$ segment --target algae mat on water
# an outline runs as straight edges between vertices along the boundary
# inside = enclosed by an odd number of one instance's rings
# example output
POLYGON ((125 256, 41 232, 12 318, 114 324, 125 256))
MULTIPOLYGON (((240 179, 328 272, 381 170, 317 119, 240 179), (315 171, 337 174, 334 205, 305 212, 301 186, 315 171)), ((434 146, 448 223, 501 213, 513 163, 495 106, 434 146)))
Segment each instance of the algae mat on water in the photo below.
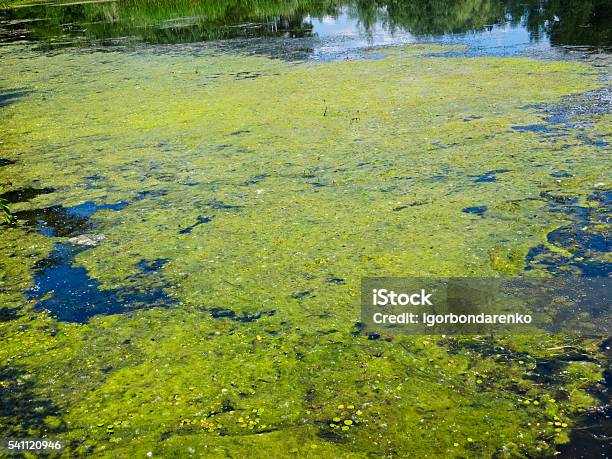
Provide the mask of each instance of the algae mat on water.
MULTIPOLYGON (((460 58, 431 54, 449 49, 425 46, 386 50, 380 60, 290 63, 263 57, 203 52, 189 47, 116 52, 67 52, 49 55, 13 45, 2 47, 0 158, 2 181, 24 191, 11 194, 18 225, 1 227, 0 387, 3 392, 0 425, 4 437, 46 436, 63 440, 66 456, 93 454, 102 457, 144 456, 277 457, 384 457, 549 456, 565 441, 577 416, 600 403, 590 392, 601 378, 606 361, 598 341, 567 336, 472 338, 362 336, 359 332, 358 288, 361 276, 485 276, 523 273, 530 249, 540 246, 569 258, 573 247, 555 247, 545 236, 572 218, 549 204, 567 197, 595 211, 602 202, 587 198, 609 186, 605 165, 610 116, 591 112, 552 128, 541 108, 600 87, 601 68, 585 63, 506 58, 460 58), (86 233, 99 235, 86 249, 71 247, 66 239, 86 233), (553 361, 560 371, 544 379, 538 369, 553 361)), ((610 261, 605 253, 594 254, 603 264, 610 261)))

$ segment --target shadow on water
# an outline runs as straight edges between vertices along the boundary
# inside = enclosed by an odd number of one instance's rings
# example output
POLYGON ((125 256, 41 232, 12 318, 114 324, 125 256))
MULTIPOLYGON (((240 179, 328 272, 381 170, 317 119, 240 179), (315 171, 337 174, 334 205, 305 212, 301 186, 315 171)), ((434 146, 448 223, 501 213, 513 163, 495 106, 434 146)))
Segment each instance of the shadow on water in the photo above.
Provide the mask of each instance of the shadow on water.
POLYGON ((91 227, 90 223, 87 218, 82 218, 68 214, 67 209, 61 206, 53 206, 51 207, 14 212, 14 216, 18 223, 22 223, 28 227, 35 228, 37 232, 50 237, 56 236, 59 237, 67 237, 88 231, 91 227))
POLYGON ((0 194, 0 199, 3 199, 9 203, 25 202, 35 198, 36 197, 41 195, 53 193, 55 190, 52 188, 36 188, 28 187, 10 191, 0 194))
POLYGON ((65 430, 64 425, 52 428, 45 424, 45 419, 49 416, 59 416, 59 409, 48 400, 41 398, 37 393, 34 380, 22 370, 14 366, 0 366, 0 385, 1 389, 0 406, 0 426, 2 426, 2 437, 26 438, 35 435, 39 436, 56 433, 65 430))

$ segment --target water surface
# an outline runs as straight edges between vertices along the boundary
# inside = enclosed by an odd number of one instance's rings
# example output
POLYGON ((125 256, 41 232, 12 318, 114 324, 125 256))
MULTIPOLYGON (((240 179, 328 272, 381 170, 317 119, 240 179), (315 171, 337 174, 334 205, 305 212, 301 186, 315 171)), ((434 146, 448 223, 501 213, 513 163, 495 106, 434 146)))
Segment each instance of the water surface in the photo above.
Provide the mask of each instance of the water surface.
POLYGON ((191 2, 182 0, 160 1, 111 0, 90 2, 45 2, 15 7, 0 13, 1 22, 0 33, 3 42, 25 40, 42 42, 46 47, 85 46, 115 46, 142 42, 150 44, 172 44, 234 39, 233 45, 287 57, 327 59, 346 55, 363 47, 428 42, 469 45, 472 54, 510 55, 547 50, 553 47, 583 47, 587 49, 609 49, 612 44, 612 9, 608 0, 582 1, 511 1, 489 0, 447 2, 443 1, 386 1, 358 2, 327 0, 271 1, 244 2, 234 1, 220 3, 212 1, 191 2))

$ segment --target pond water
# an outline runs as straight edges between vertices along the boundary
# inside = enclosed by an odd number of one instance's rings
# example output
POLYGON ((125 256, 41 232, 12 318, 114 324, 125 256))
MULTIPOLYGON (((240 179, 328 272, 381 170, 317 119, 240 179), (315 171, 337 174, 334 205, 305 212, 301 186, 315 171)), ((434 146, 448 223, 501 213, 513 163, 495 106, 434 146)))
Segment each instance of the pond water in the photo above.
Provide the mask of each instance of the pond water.
POLYGON ((541 52, 555 46, 594 49, 609 49, 612 45, 610 2, 606 0, 583 2, 557 1, 552 2, 487 0, 448 2, 413 1, 409 2, 352 2, 328 0, 303 0, 291 2, 263 1, 252 3, 236 1, 219 3, 210 1, 196 2, 173 0, 165 2, 128 0, 124 1, 46 2, 16 7, 0 14, 0 36, 4 42, 26 40, 39 41, 50 47, 94 45, 122 45, 140 42, 151 44, 172 44, 233 39, 236 45, 288 57, 327 59, 341 56, 364 47, 429 42, 469 45, 471 54, 511 55, 529 52, 541 52))
POLYGON ((610 158, 612 9, 609 1, 304 1, 121 0, 0 4, 0 196, 17 220, 0 226, 0 437, 59 437, 70 456, 261 457, 284 452, 302 457, 610 457, 610 339, 567 333, 489 337, 389 336, 365 332, 357 305, 363 276, 495 277, 504 276, 610 276, 610 158))

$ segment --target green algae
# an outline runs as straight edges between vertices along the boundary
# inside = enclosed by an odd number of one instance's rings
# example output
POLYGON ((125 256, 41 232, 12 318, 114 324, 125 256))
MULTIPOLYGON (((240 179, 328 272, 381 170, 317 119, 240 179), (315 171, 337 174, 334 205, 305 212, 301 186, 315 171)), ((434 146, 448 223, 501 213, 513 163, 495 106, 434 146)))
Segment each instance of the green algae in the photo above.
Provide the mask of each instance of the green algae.
MULTIPOLYGON (((183 54, 166 51, 71 53, 44 56, 16 47, 3 47, 2 89, 28 88, 29 93, 2 110, 0 156, 17 160, 0 171, 21 187, 46 185, 57 191, 14 205, 16 211, 87 202, 130 203, 124 210, 96 212, 91 221, 107 238, 98 246, 78 254, 74 260, 106 289, 131 286, 141 260, 169 259, 159 270, 175 305, 93 318, 85 325, 61 323, 37 311, 24 293, 32 284, 34 264, 50 252, 52 243, 66 240, 38 235, 22 223, 1 229, 2 303, 18 312, 13 320, 0 322, 0 367, 18 372, 19 378, 0 377, 0 384, 19 400, 34 401, 20 417, 0 411, 0 429, 14 436, 50 435, 66 442, 66 454, 111 457, 151 452, 156 456, 270 456, 365 457, 369 454, 393 457, 552 456, 556 444, 568 441, 567 428, 582 411, 598 404, 588 392, 603 376, 598 341, 563 336, 476 338, 404 337, 374 340, 356 333, 360 276, 373 275, 489 276, 524 272, 527 251, 546 242, 546 234, 565 223, 568 217, 549 210, 541 192, 587 197, 607 183, 605 149, 579 142, 571 130, 551 139, 512 127, 544 123, 543 115, 525 106, 559 102, 562 97, 600 87, 598 70, 587 63, 542 61, 519 58, 450 58, 425 56, 448 48, 424 47, 389 52, 384 60, 322 63, 292 63, 235 54, 183 54), (592 362, 568 361, 563 376, 542 383, 535 379, 537 364, 566 355, 572 348, 589 355, 592 362), (245 323, 211 314, 213 307, 259 318, 245 323), (476 183, 475 178, 491 170, 509 170, 491 183, 476 183), (571 159, 573 178, 558 180, 549 173, 566 167, 571 159), (484 218, 461 212, 468 206, 487 206, 484 218)), ((609 135, 609 115, 591 116, 593 134, 609 135)))

